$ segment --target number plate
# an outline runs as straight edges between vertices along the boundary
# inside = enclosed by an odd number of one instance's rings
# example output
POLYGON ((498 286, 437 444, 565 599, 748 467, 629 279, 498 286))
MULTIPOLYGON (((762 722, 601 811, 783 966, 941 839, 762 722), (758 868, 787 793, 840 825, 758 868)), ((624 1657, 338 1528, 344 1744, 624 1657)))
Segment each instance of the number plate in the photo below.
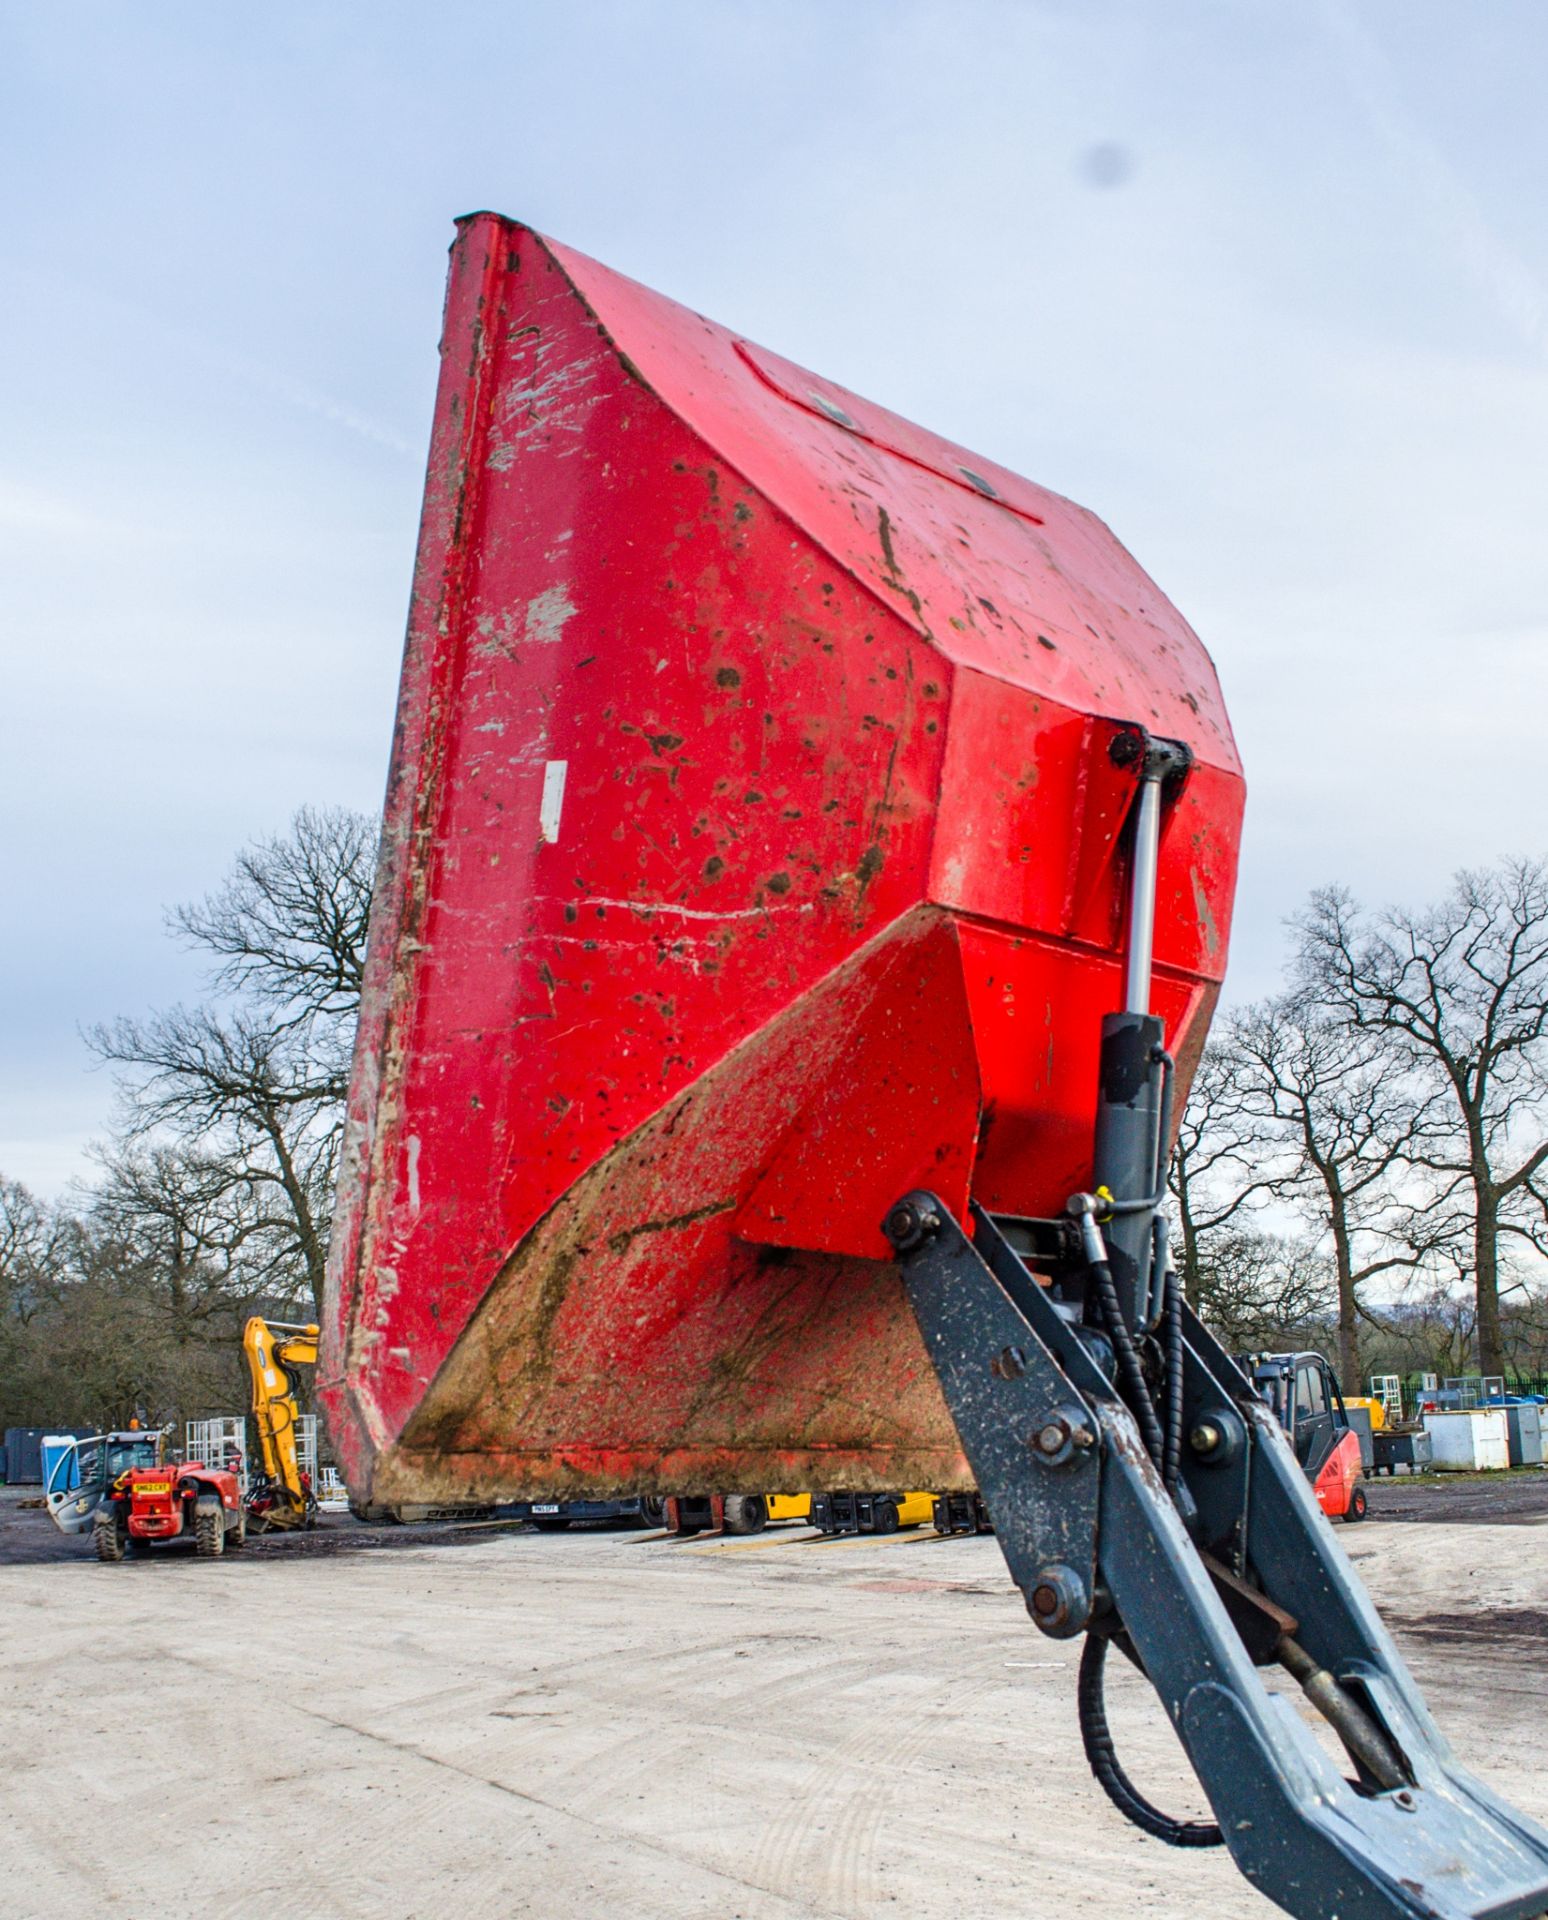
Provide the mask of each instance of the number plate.
POLYGON ((560 1511, 558 1503, 551 1504, 532 1504, 530 1511, 536 1514, 556 1514, 560 1511))
POLYGON ((142 1496, 165 1496, 171 1493, 170 1481, 145 1481, 134 1483, 131 1490, 134 1494, 142 1496))

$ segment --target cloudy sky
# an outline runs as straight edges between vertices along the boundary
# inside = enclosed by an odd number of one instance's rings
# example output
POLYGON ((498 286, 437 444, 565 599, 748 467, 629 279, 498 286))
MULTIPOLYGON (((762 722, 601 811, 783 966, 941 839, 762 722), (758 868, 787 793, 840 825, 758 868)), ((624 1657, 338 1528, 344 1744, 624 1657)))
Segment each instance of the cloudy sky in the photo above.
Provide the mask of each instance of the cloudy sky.
POLYGON ((1548 708, 1548 117, 1540 111, 1548 16, 1534 0, 1459 8, 1426 0, 993 0, 706 1, 505 0, 505 4, 44 7, 0 7, 0 621, 5 935, 0 954, 0 1170, 57 1193, 109 1119, 111 1086, 80 1045, 80 1025, 188 995, 193 963, 165 938, 163 908, 211 888, 240 844, 308 803, 379 805, 433 390, 445 251, 454 215, 482 205, 509 212, 1102 513, 1202 633, 1220 668, 1248 767, 1251 800, 1233 973, 1240 997, 1273 986, 1284 918, 1314 884, 1336 877, 1372 899, 1424 899, 1459 865, 1548 847, 1543 734, 1548 708))

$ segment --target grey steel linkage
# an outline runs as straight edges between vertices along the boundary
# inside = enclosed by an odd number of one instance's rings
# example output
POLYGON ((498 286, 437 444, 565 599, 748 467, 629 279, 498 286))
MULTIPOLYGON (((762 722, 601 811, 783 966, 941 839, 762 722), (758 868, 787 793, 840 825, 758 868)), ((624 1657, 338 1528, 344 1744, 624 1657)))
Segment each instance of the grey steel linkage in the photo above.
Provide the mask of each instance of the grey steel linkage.
MULTIPOLYGON (((1241 1374, 1191 1313, 1182 1307, 1184 1449, 1179 1497, 1174 1503, 1115 1385, 1111 1347, 1099 1331, 1074 1323, 1072 1292, 1055 1270, 1033 1274, 988 1214, 974 1207, 972 1240, 932 1193, 905 1195, 886 1222, 925 1341, 1010 1568, 1035 1622, 1052 1635, 1098 1631, 1130 1653, 1154 1684, 1209 1799, 1226 1847, 1262 1893, 1301 1920, 1534 1920, 1548 1910, 1548 1835, 1459 1768, 1319 1509, 1286 1439, 1241 1374), (1348 1752, 1347 1770, 1334 1765, 1288 1699, 1268 1692, 1258 1668, 1281 1664, 1333 1724, 1348 1752)), ((1049 1228, 1052 1245, 1060 1222, 1007 1223, 1017 1231, 1049 1228)))

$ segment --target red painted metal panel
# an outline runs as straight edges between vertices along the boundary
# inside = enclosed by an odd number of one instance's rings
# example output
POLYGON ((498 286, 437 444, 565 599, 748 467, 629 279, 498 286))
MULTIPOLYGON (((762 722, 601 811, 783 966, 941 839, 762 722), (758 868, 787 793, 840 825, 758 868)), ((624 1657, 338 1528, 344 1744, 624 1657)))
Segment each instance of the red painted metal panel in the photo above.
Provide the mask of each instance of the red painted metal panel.
POLYGON ((453 252, 437 409, 330 1272, 322 1389, 352 1485, 399 1498, 707 1485, 956 1484, 961 1457, 877 1227, 887 1203, 912 1183, 1029 1212, 1057 1204, 1088 1170, 1097 1019, 1116 1001, 1128 777, 1107 755, 1116 728, 1135 724, 1188 741, 1200 760, 1163 833, 1158 1002, 1180 1047, 1196 1046, 1225 958, 1241 801, 1240 774, 1210 664, 1186 625, 1092 516, 514 224, 483 214, 464 224, 453 252))

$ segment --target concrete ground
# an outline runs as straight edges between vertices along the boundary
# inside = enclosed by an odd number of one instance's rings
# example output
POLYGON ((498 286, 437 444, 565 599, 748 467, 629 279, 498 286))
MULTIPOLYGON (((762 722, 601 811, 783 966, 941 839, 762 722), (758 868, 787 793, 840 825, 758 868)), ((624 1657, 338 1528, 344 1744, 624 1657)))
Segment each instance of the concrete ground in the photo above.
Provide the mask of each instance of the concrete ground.
MULTIPOLYGON (((1175 1854, 1124 1825, 1088 1779, 1073 1719, 1074 1648, 1033 1632, 991 1538, 943 1541, 924 1531, 871 1542, 818 1540, 804 1529, 685 1543, 628 1531, 542 1535, 506 1526, 370 1530, 342 1520, 312 1537, 264 1542, 216 1565, 167 1549, 117 1567, 100 1566, 11 1494, 0 1497, 0 1753, 5 1754, 0 1910, 21 1920, 277 1916, 334 1920, 598 1920, 790 1920, 790 1916, 896 1916, 898 1920, 1111 1920, 1115 1912, 1162 1920, 1254 1920, 1273 1911, 1219 1854, 1175 1854)), ((1548 1821, 1548 1744, 1542 1716, 1548 1649, 1548 1473, 1469 1500, 1466 1487, 1373 1486, 1371 1521, 1344 1534, 1448 1733, 1471 1766, 1524 1809, 1548 1821)), ((1137 1680, 1115 1675, 1112 1718, 1131 1774, 1173 1812, 1203 1811, 1171 1736, 1137 1680)))

